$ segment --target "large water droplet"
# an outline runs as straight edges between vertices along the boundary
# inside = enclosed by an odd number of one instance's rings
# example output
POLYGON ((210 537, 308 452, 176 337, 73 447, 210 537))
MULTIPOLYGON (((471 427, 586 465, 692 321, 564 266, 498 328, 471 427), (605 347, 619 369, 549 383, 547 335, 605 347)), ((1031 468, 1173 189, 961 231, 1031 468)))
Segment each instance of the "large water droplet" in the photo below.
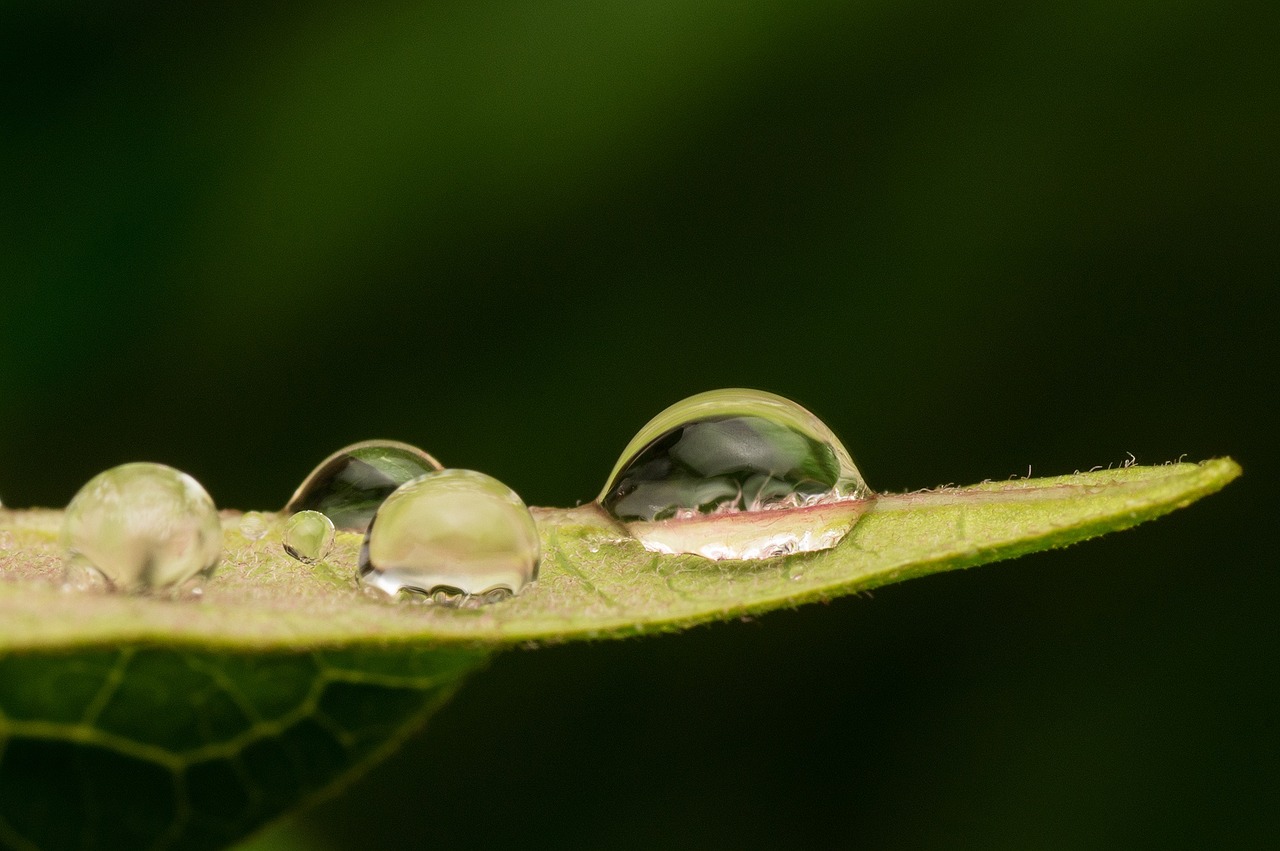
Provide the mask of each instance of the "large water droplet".
POLYGON ((80 489, 65 510, 61 541, 64 550, 66 581, 69 587, 105 586, 129 592, 170 588, 211 574, 219 560, 223 541, 220 521, 212 499, 193 477, 167 466, 153 463, 130 463, 101 472, 80 489))
POLYGON ((324 558, 332 548, 335 535, 335 527, 331 520, 319 511, 300 511, 289 518, 284 527, 282 543, 287 554, 298 560, 309 564, 314 563, 324 558))
POLYGON ((671 553, 693 553, 713 558, 758 558, 826 548, 838 543, 856 521, 871 493, 844 446, 822 421, 798 404, 779 396, 755 390, 731 389, 698 394, 669 407, 644 426, 624 451, 598 501, 605 510, 622 522, 650 550, 671 553))
POLYGON ((536 577, 541 546, 531 513, 515 492, 494 478, 474 471, 452 469, 429 473, 401 486, 382 504, 366 536, 360 557, 361 583, 388 596, 408 591, 444 605, 473 605, 500 600, 522 591, 536 577))
POLYGON ((379 506, 397 487, 427 472, 442 469, 442 465, 427 453, 409 444, 386 440, 371 440, 350 445, 332 454, 318 465, 299 487, 284 509, 287 514, 310 509, 323 513, 340 529, 359 532, 366 531, 379 506))

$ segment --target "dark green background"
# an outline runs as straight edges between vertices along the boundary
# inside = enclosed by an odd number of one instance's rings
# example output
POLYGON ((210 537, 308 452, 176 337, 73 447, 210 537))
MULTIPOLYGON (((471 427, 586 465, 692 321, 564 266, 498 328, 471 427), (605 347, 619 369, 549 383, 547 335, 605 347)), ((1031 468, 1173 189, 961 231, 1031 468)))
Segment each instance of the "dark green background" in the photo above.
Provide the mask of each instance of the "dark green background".
POLYGON ((1280 283, 1280 16, 1273 2, 922 3, 647 2, 105 3, 5 0, 0 11, 0 495, 8 505, 62 505, 94 472, 131 459, 168 462, 197 476, 222 506, 277 508, 316 461, 350 440, 392 436, 503 479, 535 505, 592 499, 623 445, 649 416, 686 394, 721 386, 759 386, 805 403, 842 435, 873 487, 890 490, 1097 466, 1233 454, 1247 474, 1219 497, 1151 526, 1082 547, 673 638, 508 654, 468 686, 419 740, 348 794, 299 821, 321 847, 855 845, 876 848, 1252 847, 1277 839, 1277 585, 1274 532, 1276 284, 1280 283))

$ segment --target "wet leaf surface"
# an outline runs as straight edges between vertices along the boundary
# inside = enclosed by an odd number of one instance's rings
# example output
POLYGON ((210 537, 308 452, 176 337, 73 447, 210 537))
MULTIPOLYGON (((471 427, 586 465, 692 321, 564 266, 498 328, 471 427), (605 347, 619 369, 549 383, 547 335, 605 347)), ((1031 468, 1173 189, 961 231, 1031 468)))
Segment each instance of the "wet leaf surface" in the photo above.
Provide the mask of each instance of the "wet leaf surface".
MULTIPOLYGON (((1240 474, 1234 461, 1221 459, 1200 464, 1133 467, 1045 479, 1015 480, 881 497, 868 506, 824 506, 826 510, 866 510, 850 534, 831 550, 752 562, 720 561, 649 553, 592 505, 570 510, 535 509, 544 550, 540 581, 516 599, 471 611, 379 603, 358 593, 353 579, 361 536, 342 532, 326 561, 307 566, 284 555, 279 522, 256 542, 239 533, 239 513, 224 512, 224 563, 198 600, 61 592, 57 511, 0 511, 0 846, 16 848, 158 847, 213 848, 225 846, 306 801, 336 789, 416 730, 490 651, 515 644, 619 637, 664 631, 840 596, 936 572, 978 565, 1073 543, 1152 519, 1218 490, 1240 474)), ((734 522, 774 523, 768 512, 734 522)))

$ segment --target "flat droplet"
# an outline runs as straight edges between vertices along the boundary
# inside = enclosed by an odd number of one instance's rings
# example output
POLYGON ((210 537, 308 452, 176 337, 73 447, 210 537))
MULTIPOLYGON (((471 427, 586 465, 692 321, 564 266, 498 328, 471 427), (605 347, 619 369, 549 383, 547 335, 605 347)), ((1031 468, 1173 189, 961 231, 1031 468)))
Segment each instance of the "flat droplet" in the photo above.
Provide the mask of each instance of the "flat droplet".
POLYGON ((76 494, 65 511, 61 540, 65 555, 64 566, 67 586, 75 588, 105 587, 129 592, 170 588, 210 575, 219 561, 222 547, 222 528, 212 499, 194 478, 168 466, 151 463, 129 463, 108 470, 94 477, 76 494))
POLYGON ((871 492, 839 439, 813 413, 782 397, 756 390, 730 389, 698 394, 669 407, 643 427, 625 450, 597 501, 650 550, 669 553, 693 553, 712 558, 761 558, 827 548, 839 542, 860 515, 871 492))
POLYGON ((335 527, 330 518, 320 512, 308 510, 296 513, 289 518, 284 526, 282 543, 286 554, 309 565, 324 558, 332 548, 335 536, 335 527))
POLYGON ((319 464, 299 487, 284 509, 287 514, 311 509, 326 514, 337 528, 348 531, 365 532, 380 505, 397 487, 427 472, 443 469, 441 465, 429 454, 409 444, 386 440, 371 440, 350 445, 334 453, 319 464))
POLYGON ((249 541, 257 541, 264 537, 270 526, 270 522, 265 514, 255 511, 245 512, 241 518, 238 525, 241 535, 249 541))
POLYGON ((473 606, 502 600, 519 593, 536 578, 541 548, 536 526, 528 508, 514 491, 494 478, 474 471, 452 469, 425 474, 401 486, 383 503, 367 533, 360 555, 360 573, 362 585, 394 598, 404 592, 444 606, 473 606))

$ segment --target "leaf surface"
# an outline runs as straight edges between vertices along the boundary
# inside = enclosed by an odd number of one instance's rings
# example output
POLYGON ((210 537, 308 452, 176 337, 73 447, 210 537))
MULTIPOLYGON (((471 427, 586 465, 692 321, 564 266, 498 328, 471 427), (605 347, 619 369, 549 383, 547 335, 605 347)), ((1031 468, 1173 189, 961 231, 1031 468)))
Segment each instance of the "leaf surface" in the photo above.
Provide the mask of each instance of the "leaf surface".
MULTIPOLYGON (((315 568, 287 558, 281 550, 278 525, 263 539, 251 543, 238 534, 237 515, 225 512, 226 546, 223 564, 199 601, 59 592, 58 511, 11 512, 0 520, 14 546, 0 558, 0 616, 0 650, 33 650, 143 642, 198 648, 283 649, 399 643, 501 646, 525 642, 626 636, 748 614, 849 593, 939 571, 972 566, 1068 544, 1154 518, 1219 489, 1240 473, 1234 461, 1222 459, 1203 463, 1127 468, 1040 479, 1014 480, 877 498, 840 545, 825 551, 750 562, 652 554, 591 504, 577 509, 534 509, 544 543, 540 580, 516 600, 471 610, 380 603, 357 594, 353 580, 361 536, 343 532, 327 562, 315 568)), ((769 511, 745 522, 770 523, 769 511)))
MULTIPOLYGON (((880 497, 868 505, 830 508, 865 512, 846 538, 830 550, 745 563, 650 553, 592 505, 570 510, 535 509, 544 547, 540 580, 517 599, 473 611, 380 603, 358 593, 353 580, 360 536, 343 533, 326 563, 306 566, 282 554, 279 525, 258 542, 241 536, 236 512, 224 512, 224 563, 199 600, 63 592, 59 590, 58 511, 0 511, 0 846, 8 848, 221 848, 309 799, 337 789, 416 730, 491 650, 515 644, 629 636, 752 614, 1061 546, 1158 517, 1223 487, 1241 472, 1233 460, 1220 459, 1199 464, 1134 467, 1043 479, 1014 480, 880 497)), ((772 523, 767 512, 743 522, 772 523)))

